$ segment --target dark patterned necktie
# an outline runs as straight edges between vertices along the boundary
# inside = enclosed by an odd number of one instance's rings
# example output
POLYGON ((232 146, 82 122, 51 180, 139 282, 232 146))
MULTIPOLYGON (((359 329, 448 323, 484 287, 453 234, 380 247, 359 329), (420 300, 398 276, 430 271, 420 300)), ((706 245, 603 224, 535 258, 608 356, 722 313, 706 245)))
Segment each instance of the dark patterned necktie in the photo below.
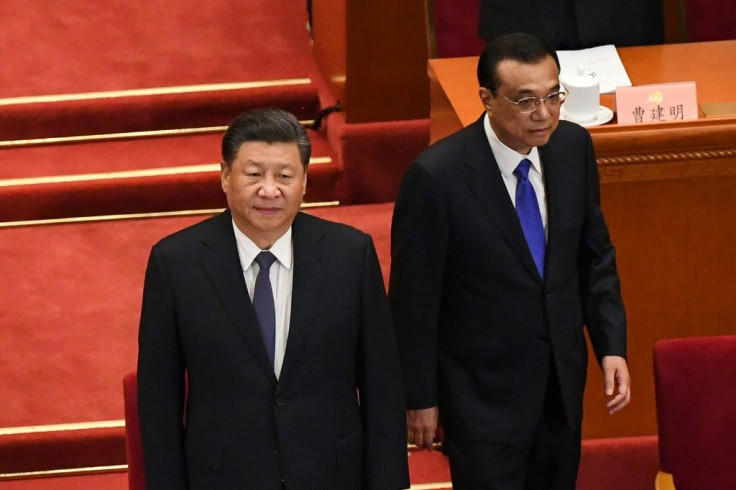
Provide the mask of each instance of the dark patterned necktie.
POLYGON ((273 293, 269 275, 269 268, 277 258, 270 252, 265 251, 258 254, 255 259, 260 268, 255 283, 253 298, 253 305, 261 333, 271 364, 274 365, 275 349, 275 309, 273 293))

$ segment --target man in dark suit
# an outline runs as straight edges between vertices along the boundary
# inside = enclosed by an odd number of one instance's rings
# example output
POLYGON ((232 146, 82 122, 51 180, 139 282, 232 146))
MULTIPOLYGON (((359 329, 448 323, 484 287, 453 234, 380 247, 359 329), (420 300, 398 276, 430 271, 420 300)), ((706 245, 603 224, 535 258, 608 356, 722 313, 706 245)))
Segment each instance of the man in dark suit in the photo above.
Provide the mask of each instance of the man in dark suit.
POLYGON ((221 179, 229 210, 166 238, 153 247, 146 272, 139 337, 138 400, 147 485, 150 490, 200 489, 308 490, 353 489, 396 490, 409 486, 406 456, 405 399, 390 312, 372 238, 358 230, 297 212, 306 188, 306 172, 312 146, 306 133, 294 116, 278 109, 250 111, 236 118, 223 137, 221 179))
POLYGON ((557 49, 578 49, 610 44, 621 46, 660 44, 664 41, 663 9, 661 0, 546 0, 542 2, 534 0, 480 0, 479 27, 479 35, 488 42, 501 34, 523 31, 536 35, 557 49))
POLYGON ((476 122, 431 146, 408 168, 395 206, 392 229, 392 266, 389 290, 408 396, 408 439, 421 447, 431 448, 441 422, 455 489, 574 489, 579 459, 583 393, 588 362, 583 329, 585 324, 604 373, 609 412, 620 410, 629 400, 625 318, 613 249, 599 204, 598 172, 589 133, 580 126, 559 120, 560 106, 566 95, 558 80, 559 65, 552 47, 529 34, 511 34, 492 41, 481 56, 478 64, 479 94, 486 111, 476 122))

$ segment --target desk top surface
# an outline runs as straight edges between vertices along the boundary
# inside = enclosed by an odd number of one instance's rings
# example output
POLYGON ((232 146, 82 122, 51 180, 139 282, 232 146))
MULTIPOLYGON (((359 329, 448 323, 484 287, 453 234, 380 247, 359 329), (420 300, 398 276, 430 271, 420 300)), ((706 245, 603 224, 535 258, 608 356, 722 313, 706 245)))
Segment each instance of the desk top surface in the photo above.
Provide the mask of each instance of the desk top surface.
MULTIPOLYGON (((683 81, 696 81, 698 104, 736 101, 736 40, 710 42, 671 44, 618 48, 619 55, 628 73, 633 85, 637 85, 683 81)), ((476 78, 477 57, 460 57, 433 59, 429 60, 430 76, 439 83, 462 124, 467 125, 476 120, 482 109, 478 94, 478 86, 476 78)), ((600 100, 602 104, 613 109, 614 95, 603 95, 600 100)))

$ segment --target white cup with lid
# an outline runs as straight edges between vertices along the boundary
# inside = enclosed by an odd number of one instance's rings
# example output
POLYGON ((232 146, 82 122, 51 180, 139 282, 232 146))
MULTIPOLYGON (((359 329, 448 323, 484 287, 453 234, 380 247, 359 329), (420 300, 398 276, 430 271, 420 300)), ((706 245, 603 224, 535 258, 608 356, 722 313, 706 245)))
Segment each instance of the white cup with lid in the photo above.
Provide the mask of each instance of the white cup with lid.
POLYGON ((597 75, 581 65, 577 69, 563 72, 560 76, 560 80, 569 93, 564 104, 564 118, 579 123, 589 123, 595 121, 598 116, 600 100, 599 79, 597 75))

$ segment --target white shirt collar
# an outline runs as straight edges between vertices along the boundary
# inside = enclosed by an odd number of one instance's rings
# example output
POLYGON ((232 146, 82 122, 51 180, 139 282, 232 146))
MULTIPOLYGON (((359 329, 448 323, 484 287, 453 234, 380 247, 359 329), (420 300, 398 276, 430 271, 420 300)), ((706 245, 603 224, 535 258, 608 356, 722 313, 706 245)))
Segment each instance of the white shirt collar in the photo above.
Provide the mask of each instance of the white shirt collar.
MULTIPOLYGON (((233 228, 235 235, 237 246, 241 264, 244 270, 251 266, 255 258, 262 250, 246 235, 237 227, 233 220, 233 228)), ((292 231, 290 226, 285 233, 273 244, 269 250, 276 258, 281 265, 287 269, 291 269, 293 262, 292 231)))
POLYGON ((542 171, 541 162, 537 146, 533 147, 528 155, 524 155, 512 149, 500 141, 490 125, 488 114, 485 113, 483 123, 484 129, 496 161, 504 177, 513 177, 513 173, 516 168, 522 159, 526 158, 530 160, 534 169, 542 176, 542 171))

